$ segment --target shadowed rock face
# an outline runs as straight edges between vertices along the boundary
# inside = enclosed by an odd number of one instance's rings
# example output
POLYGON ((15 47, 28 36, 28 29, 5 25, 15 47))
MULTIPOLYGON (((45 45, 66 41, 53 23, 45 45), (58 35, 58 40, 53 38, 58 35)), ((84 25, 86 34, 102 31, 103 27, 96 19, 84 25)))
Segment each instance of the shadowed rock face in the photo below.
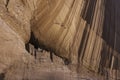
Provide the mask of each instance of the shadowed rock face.
MULTIPOLYGON (((74 71, 81 72, 84 67, 89 71, 90 71, 104 75, 106 80, 111 78, 115 79, 119 79, 119 74, 120 76, 119 70, 120 62, 119 57, 120 49, 119 24, 119 19, 120 13, 119 9, 120 5, 120 0, 0 0, 0 79, 13 80, 31 79, 32 72, 34 69, 34 73, 39 74, 37 77, 40 76, 37 64, 36 65, 34 57, 29 54, 25 48, 25 45, 30 43, 34 45, 35 48, 40 48, 50 52, 51 53, 50 58, 53 59, 52 54, 53 53, 63 59, 70 69, 74 71), (14 75, 14 77, 9 77, 14 75)), ((54 73, 50 75, 47 73, 45 73, 49 75, 48 77, 53 78, 54 73)), ((59 79, 64 79, 58 76, 60 75, 57 75, 59 79)), ((56 80, 55 78, 51 80, 56 80)))

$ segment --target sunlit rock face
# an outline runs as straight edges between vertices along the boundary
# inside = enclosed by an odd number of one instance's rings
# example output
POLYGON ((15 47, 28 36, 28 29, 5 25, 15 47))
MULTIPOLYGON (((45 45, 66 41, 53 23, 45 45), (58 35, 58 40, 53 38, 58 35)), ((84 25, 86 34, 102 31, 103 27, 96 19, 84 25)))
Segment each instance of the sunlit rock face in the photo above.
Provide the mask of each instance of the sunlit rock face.
POLYGON ((9 80, 22 80, 23 78, 23 72, 25 75, 27 71, 24 71, 24 69, 26 69, 28 70, 26 66, 28 65, 29 66, 33 63, 34 59, 30 54, 29 55, 25 48, 25 43, 27 43, 29 41, 30 37, 30 31, 31 33, 30 24, 30 20, 32 16, 33 9, 33 2, 28 3, 27 0, 0 0, 0 80, 4 80, 2 79, 9 80), (12 76, 14 77, 11 77, 12 76))
MULTIPOLYGON (((41 70, 41 66, 47 68, 51 65, 50 70, 52 66, 63 67, 69 72, 68 67, 72 72, 77 72, 83 74, 83 72, 87 76, 92 73, 86 73, 91 72, 96 75, 98 74, 102 75, 99 80, 112 80, 119 79, 120 74, 119 69, 120 64, 119 55, 120 51, 119 24, 120 24, 119 19, 120 13, 119 9, 120 5, 120 0, 0 0, 0 79, 13 80, 19 80, 26 79, 28 80, 43 79, 38 76, 42 76, 40 72, 41 70), (36 59, 41 59, 42 55, 45 58, 42 63, 36 59), (47 51, 39 52, 40 50, 34 51, 39 48, 47 51), (32 71, 33 71, 36 76, 32 76, 32 71), (34 59, 33 54, 35 55, 36 60, 34 59), (32 44, 32 48, 31 48, 29 44, 32 44), (68 68, 64 65, 67 64, 68 68), (25 49, 25 45, 27 46, 25 49), (37 53, 39 56, 35 54, 37 53), (13 76, 15 77, 10 77, 13 76)), ((47 78, 44 80, 48 80, 47 78)), ((63 78, 58 78, 61 79, 63 78)), ((75 80, 77 79, 72 79, 75 80)))
POLYGON ((14 0, 1 0, 0 7, 1 5, 0 10, 1 8, 0 13, 1 13, 0 15, 3 20, 5 20, 9 27, 18 34, 25 43, 29 41, 30 35, 30 20, 32 16, 33 12, 33 11, 35 8, 35 6, 33 6, 35 1, 36 0, 32 1, 29 1, 29 2, 26 0, 21 1, 23 0, 16 0, 18 1, 14 0))
MULTIPOLYGON (((77 58, 76 54, 77 54, 78 49, 80 41, 80 39, 76 39, 76 35, 78 35, 77 33, 79 29, 80 25, 85 26, 85 22, 80 15, 81 15, 85 2, 86 1, 78 0, 54 0, 50 1, 48 0, 46 1, 38 1, 39 5, 38 4, 37 8, 34 12, 34 17, 32 21, 32 25, 31 27, 33 32, 35 36, 38 40, 40 45, 44 48, 49 50, 55 52, 55 54, 63 58, 65 58, 71 60, 73 55, 74 58, 77 58)), ((79 33, 80 34, 79 36, 83 34, 79 33)))

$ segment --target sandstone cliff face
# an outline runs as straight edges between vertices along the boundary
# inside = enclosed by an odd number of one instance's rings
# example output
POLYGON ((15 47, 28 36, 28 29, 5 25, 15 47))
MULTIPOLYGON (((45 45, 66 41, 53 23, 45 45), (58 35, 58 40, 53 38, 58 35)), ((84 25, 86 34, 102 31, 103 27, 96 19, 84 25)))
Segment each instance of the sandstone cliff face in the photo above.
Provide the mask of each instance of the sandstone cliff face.
MULTIPOLYGON (((24 3, 26 3, 25 6, 22 2, 22 0, 0 0, 0 79, 12 80, 16 80, 20 79, 22 80, 23 76, 22 76, 24 72, 24 68, 25 70, 28 63, 28 65, 32 63, 33 63, 34 60, 32 56, 29 55, 25 48, 25 42, 26 44, 29 40, 30 36, 30 21, 32 13, 32 9, 29 7, 27 2, 24 3), (9 77, 12 76, 15 75, 14 77, 9 77), (4 76, 5 75, 7 76, 4 76)), ((32 1, 31 5, 33 3, 32 1)))
POLYGON ((30 35, 30 20, 32 16, 33 12, 35 8, 35 1, 37 0, 31 1, 23 0, 24 1, 20 0, 15 1, 17 0, 1 0, 1 18, 6 21, 6 22, 10 27, 10 28, 16 32, 21 38, 25 43, 29 41, 30 35))
POLYGON ((82 70, 87 75, 92 74, 87 72, 89 71, 94 73, 94 74, 98 73, 104 77, 101 76, 100 80, 112 80, 119 79, 120 74, 119 69, 120 64, 119 57, 120 48, 119 50, 120 43, 119 40, 119 12, 118 8, 119 8, 120 1, 116 0, 59 0, 0 0, 0 79, 13 80, 31 79, 29 80, 42 79, 37 76, 42 76, 39 71, 40 71, 40 65, 46 66, 46 68, 52 66, 59 65, 56 67, 61 67, 67 68, 64 64, 68 64, 68 68, 73 71, 78 72, 82 74, 82 70), (37 50, 40 58, 37 58, 36 49, 33 49, 27 44, 31 43, 36 48, 40 48, 45 50, 49 52, 42 52, 42 54, 37 50), (34 54, 36 59, 41 59, 42 56, 45 57, 45 62, 43 61, 44 64, 39 63, 39 60, 35 61, 34 57, 28 53, 34 54), (33 69, 36 76, 31 77, 33 69), (53 53, 60 57, 53 57, 53 53), (27 45, 28 52, 24 46, 27 45), (9 77, 14 76, 15 77, 9 77))
POLYGON ((42 44, 44 48, 45 46, 45 49, 48 49, 56 53, 56 55, 60 56, 60 57, 69 59, 70 61, 71 56, 74 56, 73 53, 76 54, 78 53, 76 51, 72 52, 73 47, 79 48, 78 47, 80 46, 76 45, 75 47, 74 42, 74 40, 76 35, 76 31, 78 28, 80 24, 84 26, 85 24, 85 22, 83 20, 80 15, 82 11, 84 3, 84 1, 80 0, 64 0, 66 1, 58 0, 54 0, 53 2, 51 1, 41 1, 34 13, 34 17, 32 25, 32 30, 35 36, 38 40, 41 46, 42 44), (82 20, 83 22, 81 23, 80 20, 82 20))

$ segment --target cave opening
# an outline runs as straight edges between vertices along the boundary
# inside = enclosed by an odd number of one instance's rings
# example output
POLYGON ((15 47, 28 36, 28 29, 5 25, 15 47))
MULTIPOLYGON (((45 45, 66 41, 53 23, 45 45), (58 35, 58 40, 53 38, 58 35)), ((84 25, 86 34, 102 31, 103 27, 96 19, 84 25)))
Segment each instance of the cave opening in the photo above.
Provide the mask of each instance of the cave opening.
POLYGON ((48 52, 50 52, 50 58, 52 63, 53 61, 53 54, 54 54, 52 49, 47 49, 42 45, 39 44, 38 40, 35 36, 33 32, 31 32, 31 34, 29 42, 26 44, 25 45, 26 49, 29 53, 35 57, 36 60, 38 48, 40 52, 43 53, 44 50, 48 52), (32 47, 32 48, 31 49, 31 47, 32 47))

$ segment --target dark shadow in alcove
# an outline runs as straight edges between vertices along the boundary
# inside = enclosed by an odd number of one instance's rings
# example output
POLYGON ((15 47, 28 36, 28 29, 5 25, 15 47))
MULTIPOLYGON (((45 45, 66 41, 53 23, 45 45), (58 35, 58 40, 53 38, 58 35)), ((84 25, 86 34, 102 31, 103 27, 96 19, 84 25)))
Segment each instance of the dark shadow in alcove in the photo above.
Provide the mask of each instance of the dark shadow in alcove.
POLYGON ((36 50, 35 51, 34 57, 35 55, 36 57, 36 51, 38 48, 42 49, 41 52, 43 52, 43 50, 48 51, 46 52, 50 52, 50 58, 53 63, 53 54, 63 59, 65 65, 67 65, 71 63, 71 61, 70 60, 60 56, 56 54, 54 49, 45 47, 45 46, 39 43, 37 38, 35 36, 33 32, 31 32, 31 36, 29 41, 25 46, 27 51, 30 52, 29 49, 30 45, 29 47, 29 44, 32 44, 36 50))
POLYGON ((4 80, 5 76, 4 72, 3 74, 2 72, 0 75, 0 80, 4 80))

